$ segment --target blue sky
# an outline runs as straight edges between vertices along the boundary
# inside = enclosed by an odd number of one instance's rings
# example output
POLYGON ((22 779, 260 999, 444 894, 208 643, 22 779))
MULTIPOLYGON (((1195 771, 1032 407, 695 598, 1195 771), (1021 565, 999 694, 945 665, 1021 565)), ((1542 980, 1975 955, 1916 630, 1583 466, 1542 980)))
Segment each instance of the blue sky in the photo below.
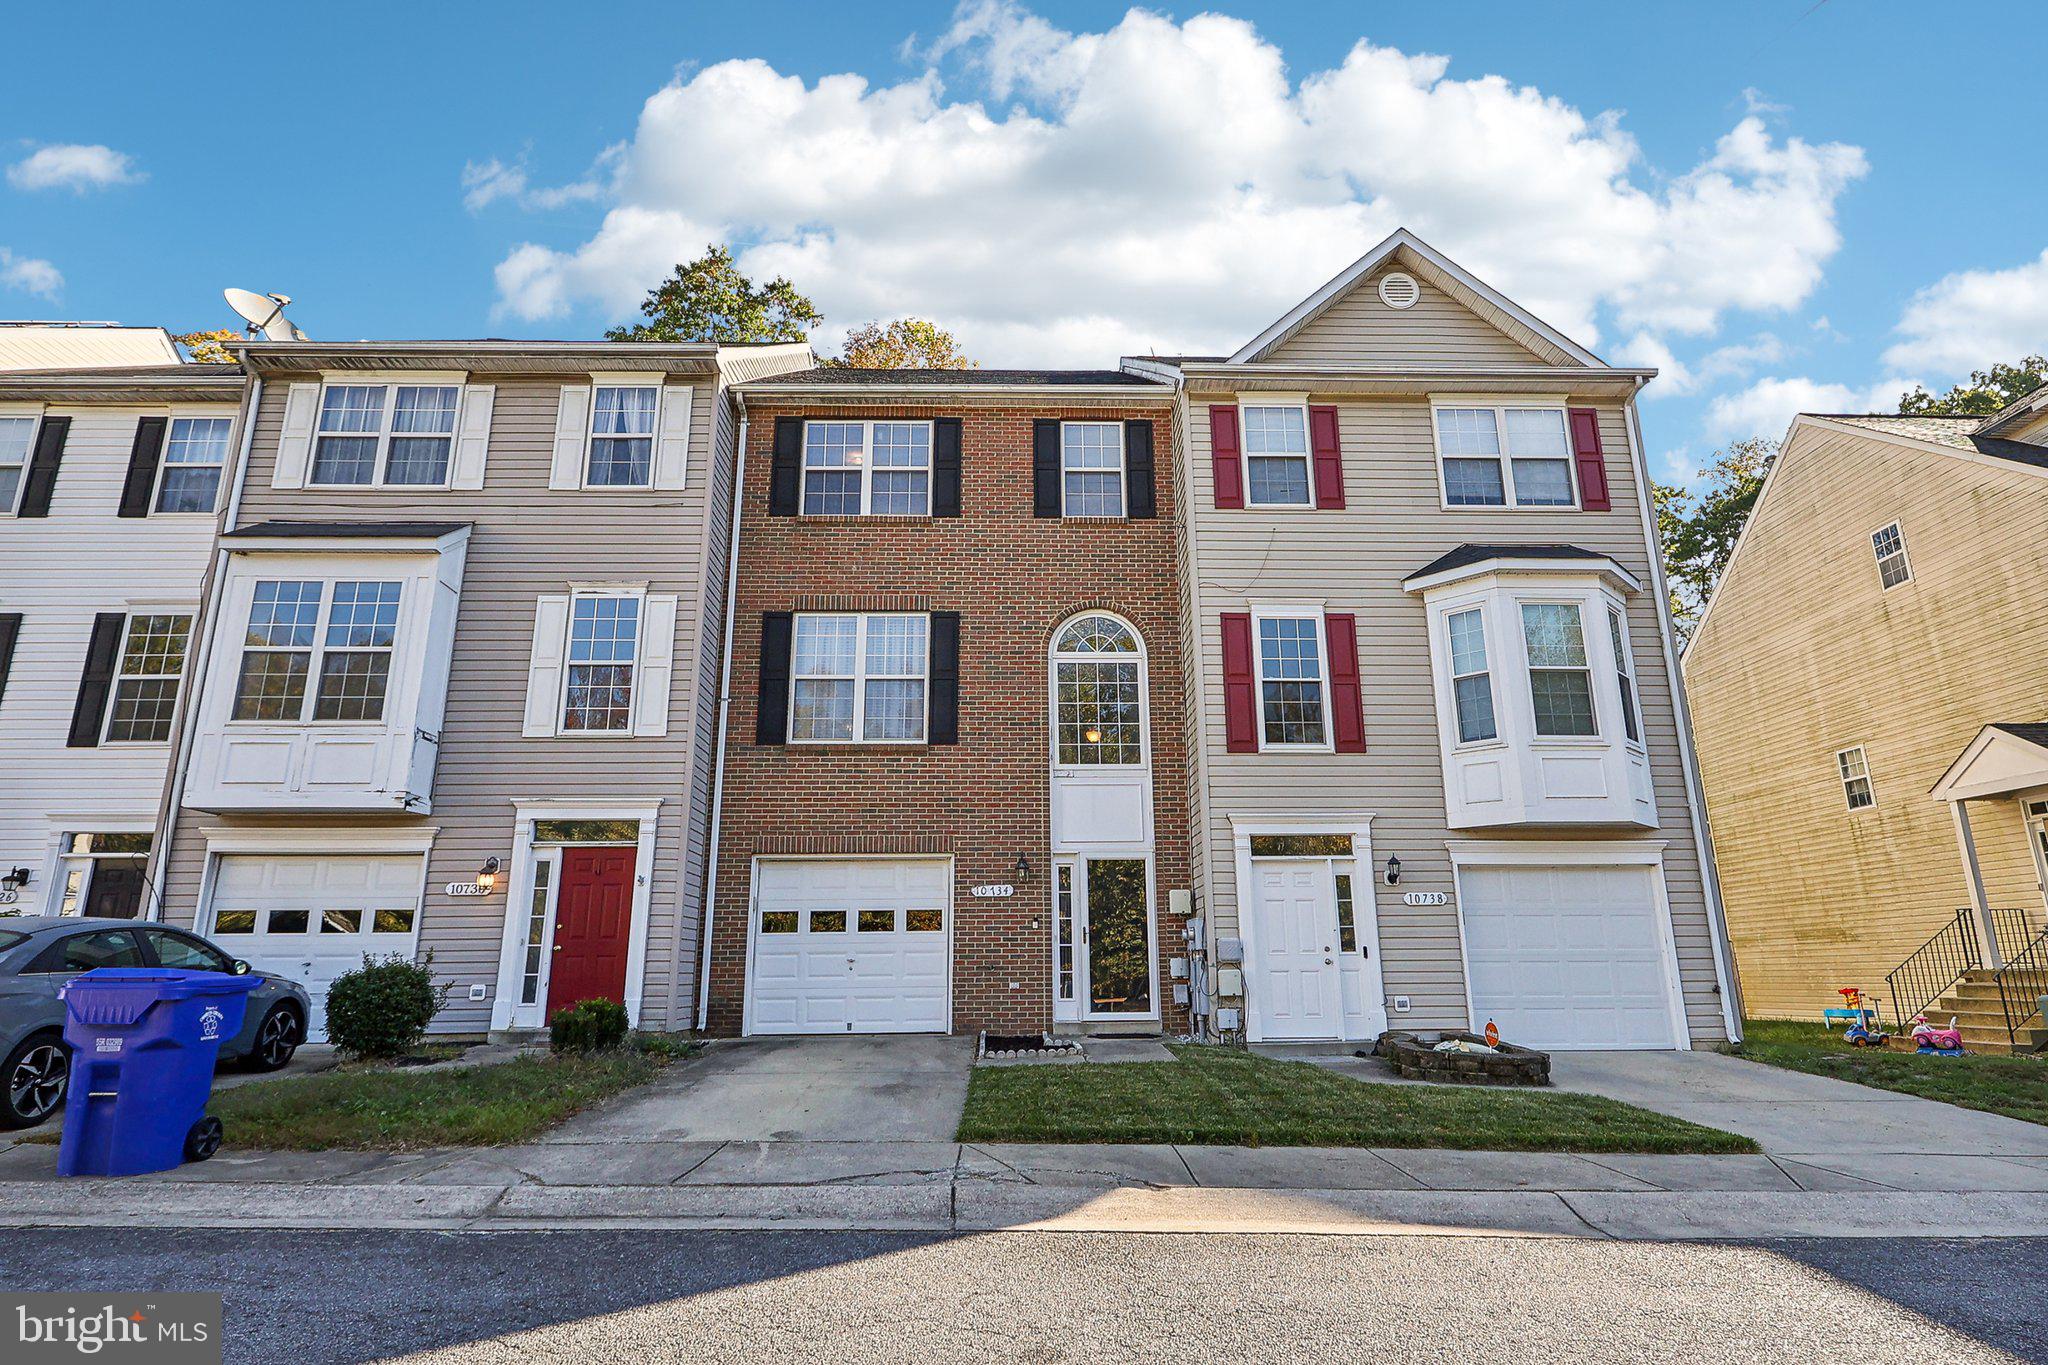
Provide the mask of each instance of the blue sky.
POLYGON ((468 6, 34 8, 8 18, 13 47, 64 57, 16 64, 0 96, 0 316, 109 318, 186 328, 227 325, 222 285, 289 292, 299 324, 316 337, 585 336, 622 317, 666 263, 726 239, 756 271, 786 271, 827 308, 826 343, 866 319, 916 312, 953 326, 983 362, 1105 364, 1122 350, 1223 347, 1250 334, 1397 224, 1405 224, 1611 358, 1671 369, 1644 407, 1647 436, 1678 471, 1734 435, 1778 432, 1791 409, 1881 403, 1903 378, 1944 385, 1968 368, 2048 346, 2048 200, 2029 134, 2048 123, 2048 47, 2031 6, 1839 1, 1668 5, 1453 4, 1234 3, 1214 8, 969 4, 698 5, 468 6))

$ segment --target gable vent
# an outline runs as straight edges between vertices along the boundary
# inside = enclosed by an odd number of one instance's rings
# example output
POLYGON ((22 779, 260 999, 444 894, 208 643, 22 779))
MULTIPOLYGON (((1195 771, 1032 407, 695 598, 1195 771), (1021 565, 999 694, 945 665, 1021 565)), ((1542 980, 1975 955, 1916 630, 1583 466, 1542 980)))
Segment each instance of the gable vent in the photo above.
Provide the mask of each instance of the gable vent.
POLYGON ((1420 287, 1414 277, 1405 273, 1393 272, 1382 277, 1378 286, 1378 293, 1382 302, 1391 308, 1406 309, 1415 305, 1420 299, 1420 287))

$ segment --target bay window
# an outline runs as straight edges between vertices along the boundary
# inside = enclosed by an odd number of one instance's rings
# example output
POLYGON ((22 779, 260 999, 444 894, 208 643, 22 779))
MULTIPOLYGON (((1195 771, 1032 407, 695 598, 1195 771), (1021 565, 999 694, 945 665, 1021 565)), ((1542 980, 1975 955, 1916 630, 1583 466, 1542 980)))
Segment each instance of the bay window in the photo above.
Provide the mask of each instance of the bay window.
POLYGON ((929 621, 923 614, 803 614, 794 618, 788 739, 793 742, 854 742, 915 743, 926 739, 929 621))
POLYGON ((1576 603, 1523 603, 1521 610, 1536 734, 1540 737, 1591 736, 1598 734, 1593 705, 1591 680, 1580 609, 1576 603))
POLYGON ((1496 739, 1498 735, 1482 611, 1476 607, 1451 613, 1447 618, 1449 655, 1456 714, 1458 743, 1474 743, 1496 739))
POLYGON ((1627 739, 1632 742, 1641 742, 1639 704, 1634 678, 1634 668, 1628 645, 1625 624, 1620 610, 1609 607, 1608 616, 1624 728, 1627 739))
POLYGON ((1572 452, 1563 408, 1544 406, 1459 406, 1435 407, 1434 416, 1444 504, 1453 507, 1571 508, 1577 506, 1572 452))
POLYGON ((459 390, 454 386, 428 385, 334 384, 324 389, 315 433, 310 485, 444 486, 447 482, 453 443, 459 390))
POLYGON ((305 719, 308 688, 314 692, 313 721, 376 722, 382 719, 388 688, 401 591, 399 583, 341 580, 330 585, 323 581, 262 580, 255 584, 231 718, 237 721, 300 721, 305 719))

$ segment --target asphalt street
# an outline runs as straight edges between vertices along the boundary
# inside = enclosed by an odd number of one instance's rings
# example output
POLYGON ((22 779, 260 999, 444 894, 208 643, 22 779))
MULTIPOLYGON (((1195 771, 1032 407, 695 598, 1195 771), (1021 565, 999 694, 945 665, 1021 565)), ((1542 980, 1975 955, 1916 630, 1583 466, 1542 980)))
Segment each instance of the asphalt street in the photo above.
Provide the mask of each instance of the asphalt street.
POLYGON ((659 1232, 454 1233, 248 1230, 17 1229, 0 1233, 0 1285, 10 1290, 217 1290, 225 1295, 228 1360, 301 1365, 400 1358, 438 1362, 801 1361, 1258 1361, 1459 1360, 1911 1361, 2048 1360, 2048 1241, 1811 1241, 1737 1245, 1461 1238, 1004 1233, 954 1238, 861 1233, 659 1232))

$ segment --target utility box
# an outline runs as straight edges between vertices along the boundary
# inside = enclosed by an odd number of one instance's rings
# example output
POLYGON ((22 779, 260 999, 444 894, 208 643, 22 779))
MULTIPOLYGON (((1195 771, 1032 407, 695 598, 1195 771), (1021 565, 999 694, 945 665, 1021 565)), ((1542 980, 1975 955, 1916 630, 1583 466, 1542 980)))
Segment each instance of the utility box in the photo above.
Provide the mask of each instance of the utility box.
POLYGON ((1205 923, 1202 917, 1197 916, 1187 920, 1184 931, 1184 938, 1188 947, 1196 953, 1203 952, 1205 945, 1205 923))
POLYGON ((1217 1010, 1217 1029, 1228 1032, 1237 1030, 1240 1025, 1240 1012, 1237 1008, 1228 1007, 1217 1010))
POLYGON ((1244 956, 1243 941, 1239 938, 1219 938, 1216 942, 1216 958, 1219 963, 1242 963, 1244 956))
POLYGON ((1217 974, 1217 994, 1222 998, 1241 997, 1243 993, 1243 974, 1239 968, 1220 968, 1217 974))

